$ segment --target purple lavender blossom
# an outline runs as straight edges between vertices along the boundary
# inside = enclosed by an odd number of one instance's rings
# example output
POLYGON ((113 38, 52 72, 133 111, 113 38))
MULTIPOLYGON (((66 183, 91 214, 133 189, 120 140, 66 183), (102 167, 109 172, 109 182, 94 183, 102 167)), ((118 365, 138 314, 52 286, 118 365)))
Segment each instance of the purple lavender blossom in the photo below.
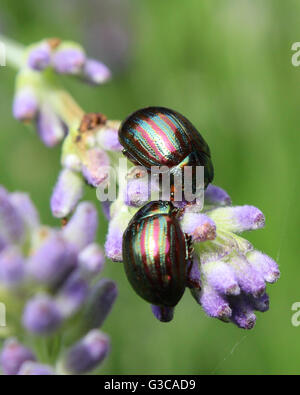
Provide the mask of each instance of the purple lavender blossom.
POLYGON ((98 244, 94 243, 89 245, 84 249, 83 249, 79 255, 78 260, 80 268, 83 272, 84 274, 89 276, 99 274, 102 270, 104 266, 105 261, 105 257, 104 253, 98 244))
POLYGON ((181 222, 182 230, 187 234, 191 235, 194 242, 201 242, 207 240, 211 240, 215 239, 216 235, 216 226, 213 220, 204 214, 192 213, 188 212, 184 214, 181 222))
POLYGON ((97 135, 97 141, 101 146, 104 150, 111 151, 121 152, 123 148, 119 141, 118 136, 118 130, 114 128, 110 127, 104 127, 97 135))
POLYGON ((126 187, 124 191, 124 197, 123 197, 125 205, 136 207, 140 207, 143 205, 149 200, 151 192, 150 189, 150 183, 148 182, 148 178, 144 179, 133 178, 133 179, 128 180, 126 187))
POLYGON ((123 259, 122 249, 123 233, 125 229, 121 229, 119 224, 118 217, 114 218, 110 221, 107 236, 106 238, 105 249, 106 256, 110 259, 115 262, 121 262, 123 259))
POLYGON ((23 315, 23 324, 26 329, 34 334, 41 335, 47 335, 53 332, 59 328, 62 322, 62 316, 56 303, 47 296, 45 295, 38 295, 29 301, 25 307, 23 315))
POLYGON ((6 190, 2 187, 0 187, 0 234, 3 239, 13 243, 16 242, 20 242, 24 236, 24 222, 22 218, 13 205, 10 199, 10 197, 6 190))
POLYGON ((95 187, 97 187, 103 183, 107 182, 109 175, 109 158, 105 151, 98 148, 94 148, 89 150, 85 153, 85 157, 83 161, 82 172, 83 175, 89 184, 95 187))
POLYGON ((42 42, 44 43, 39 44, 31 49, 28 56, 28 64, 33 70, 40 71, 44 70, 45 68, 49 66, 51 59, 51 49, 50 45, 46 42, 42 42))
POLYGON ((63 138, 65 133, 63 124, 54 111, 48 103, 42 103, 39 109, 36 122, 38 134, 42 142, 48 147, 53 147, 59 143, 63 138))
POLYGON ((9 288, 19 286, 24 279, 25 273, 25 261, 21 253, 18 248, 19 247, 13 246, 7 246, 0 254, 0 283, 9 288))
POLYGON ((59 308, 61 312, 64 317, 68 317, 76 312, 82 305, 86 299, 89 291, 89 285, 87 280, 81 275, 80 271, 74 271, 69 277, 59 292, 56 301, 59 308))
POLYGON ((110 347, 110 342, 108 337, 103 333, 96 330, 92 330, 81 340, 67 351, 63 359, 63 366, 67 373, 75 375, 85 374, 93 370, 100 365, 107 355, 109 351, 110 347))
POLYGON ((210 183, 205 191, 205 204, 207 205, 220 206, 227 206, 231 205, 231 199, 227 192, 221 188, 211 184, 210 183))
POLYGON ((88 298, 84 312, 84 326, 87 331, 100 328, 105 320, 109 314, 115 302, 118 292, 116 284, 112 281, 107 279, 102 279, 92 287, 90 294, 88 298))
POLYGON ((40 224, 40 220, 39 215, 35 207, 28 194, 24 193, 17 192, 10 194, 10 201, 17 211, 22 218, 26 226, 29 230, 36 228, 40 224))
POLYGON ((97 60, 93 59, 87 59, 84 65, 83 72, 84 75, 87 80, 88 81, 94 84, 101 84, 107 82, 111 77, 111 73, 108 67, 101 62, 97 60))
POLYGON ((83 67, 86 59, 83 51, 79 48, 68 46, 63 46, 59 47, 53 55, 52 60, 52 65, 57 72, 61 74, 79 74, 83 67))
POLYGON ((66 275, 76 267, 77 263, 77 252, 75 246, 68 242, 60 234, 54 234, 45 240, 30 258, 28 264, 28 272, 37 282, 50 285, 57 285, 64 279, 66 275))
POLYGON ((5 375, 17 375, 23 363, 27 361, 35 361, 35 357, 32 352, 21 344, 15 339, 12 338, 5 341, 0 358, 1 362, 1 366, 2 370, 5 375))
POLYGON ((36 117, 38 109, 38 100, 36 95, 31 88, 24 88, 17 91, 14 98, 13 107, 13 115, 17 120, 26 122, 32 120, 36 117))
POLYGON ((21 368, 18 373, 18 375, 23 376, 49 376, 56 375, 54 371, 50 366, 41 364, 36 362, 26 361, 21 367, 21 368))
POLYGON ((63 218, 67 216, 76 206, 79 201, 82 197, 83 193, 83 181, 80 175, 68 169, 61 170, 61 172, 51 198, 51 209, 54 216, 58 218, 63 218))
POLYGON ((244 206, 226 207, 222 208, 218 208, 210 212, 210 218, 214 220, 220 220, 223 230, 238 233, 250 230, 255 230, 264 227, 265 223, 265 219, 263 214, 257 207, 251 206, 246 205, 244 206))
POLYGON ((96 236, 97 229, 98 225, 98 215, 97 211, 95 207, 92 203, 87 202, 83 202, 78 205, 76 210, 73 216, 69 222, 63 230, 63 236, 68 240, 75 246, 80 250, 86 247, 93 242, 96 236))

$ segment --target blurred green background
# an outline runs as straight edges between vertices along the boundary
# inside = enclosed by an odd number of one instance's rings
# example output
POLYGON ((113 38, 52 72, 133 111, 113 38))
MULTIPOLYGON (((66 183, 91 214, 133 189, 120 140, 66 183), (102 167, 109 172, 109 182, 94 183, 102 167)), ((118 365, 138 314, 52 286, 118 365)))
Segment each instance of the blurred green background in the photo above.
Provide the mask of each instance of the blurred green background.
MULTIPOLYGON (((125 279, 122 264, 108 263, 105 274, 118 282, 120 296, 104 328, 112 337, 113 350, 101 372, 113 374, 259 374, 300 374, 300 328, 291 326, 292 304, 300 300, 299 207, 296 199, 299 195, 300 69, 291 65, 292 43, 300 40, 299 18, 300 2, 296 0, 94 0, 79 1, 55 0, 50 2, 34 0, 13 1, 0 0, 0 26, 3 33, 25 44, 47 37, 57 36, 82 42, 92 55, 108 63, 116 73, 112 82, 102 87, 94 88, 67 80, 68 88, 86 111, 102 111, 113 119, 122 119, 135 109, 149 105, 163 105, 180 111, 202 131, 211 148, 216 172, 215 183, 228 191, 235 204, 251 204, 259 207, 266 215, 266 228, 247 235, 257 248, 264 251, 279 262, 282 276, 277 284, 269 287, 271 306, 269 313, 259 314, 256 327, 249 333, 207 317, 187 292, 177 308, 174 321, 169 324, 158 323, 152 316, 149 306, 136 296, 125 279)), ((0 70, 0 183, 12 190, 28 191, 37 205, 45 223, 58 224, 50 215, 49 198, 59 170, 60 147, 49 151, 40 143, 33 130, 15 121, 11 114, 15 72, 3 66, 0 70)), ((107 225, 102 217, 99 239, 104 242, 107 225)), ((95 193, 90 189, 84 198, 96 201, 95 193)))

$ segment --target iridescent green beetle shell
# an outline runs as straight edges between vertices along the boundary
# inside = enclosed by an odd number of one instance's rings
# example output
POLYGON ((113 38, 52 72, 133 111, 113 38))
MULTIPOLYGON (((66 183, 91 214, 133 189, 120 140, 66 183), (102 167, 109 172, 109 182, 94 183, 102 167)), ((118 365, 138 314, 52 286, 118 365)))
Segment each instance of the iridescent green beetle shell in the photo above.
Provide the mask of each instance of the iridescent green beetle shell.
POLYGON ((127 277, 131 285, 138 295, 151 304, 165 306, 175 306, 181 298, 185 290, 186 283, 188 256, 188 242, 185 235, 182 231, 179 222, 176 217, 176 210, 170 202, 164 202, 158 201, 149 203, 137 212, 129 224, 123 236, 123 260, 127 277))
POLYGON ((180 165, 180 164, 192 166, 204 166, 205 187, 213 180, 214 173, 209 146, 204 139, 188 119, 179 113, 173 110, 161 107, 149 107, 137 111, 130 115, 122 124, 119 131, 119 140, 124 148, 124 154, 135 164, 144 166, 148 171, 153 166, 165 166, 172 168, 180 165))

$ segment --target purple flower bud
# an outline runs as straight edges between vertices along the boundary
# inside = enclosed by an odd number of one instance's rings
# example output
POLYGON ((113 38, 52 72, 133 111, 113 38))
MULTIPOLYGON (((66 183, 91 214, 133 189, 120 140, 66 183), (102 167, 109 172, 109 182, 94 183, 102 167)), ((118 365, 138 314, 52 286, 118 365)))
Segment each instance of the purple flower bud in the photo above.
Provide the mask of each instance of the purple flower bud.
POLYGON ((88 298, 84 312, 84 318, 83 322, 86 330, 97 329, 101 326, 110 312, 115 301, 118 293, 117 286, 112 280, 103 279, 94 285, 88 298))
POLYGON ((53 286, 59 284, 72 269, 76 268, 77 260, 76 248, 61 236, 56 233, 44 241, 38 250, 30 257, 28 264, 28 272, 36 281, 53 286))
POLYGON ((157 319, 162 322, 171 322, 174 316, 174 309, 173 307, 161 306, 151 305, 152 312, 157 319))
POLYGON ((78 205, 76 210, 73 216, 63 230, 63 234, 65 238, 75 245, 80 250, 93 243, 95 239, 97 231, 98 225, 98 215, 97 211, 95 207, 92 203, 88 202, 83 202, 78 205))
POLYGON ((36 46, 30 50, 28 58, 28 63, 29 67, 37 71, 41 71, 45 69, 45 68, 49 66, 51 58, 51 49, 48 43, 44 42, 36 46))
POLYGON ((261 312, 265 312, 269 310, 269 297, 265 292, 265 294, 257 298, 255 298, 251 296, 247 296, 249 303, 254 309, 255 310, 261 312))
POLYGON ((66 281, 59 293, 56 300, 59 308, 63 316, 67 317, 75 313, 81 306, 84 302, 88 294, 89 286, 87 280, 81 276, 81 275, 78 271, 74 271, 69 277, 66 281))
POLYGON ((78 375, 87 373, 93 370, 100 365, 109 352, 110 346, 110 342, 108 336, 102 333, 97 330, 92 330, 80 341, 76 344, 66 353, 63 361, 63 365, 65 369, 69 374, 78 375))
POLYGON ((117 215, 110 221, 106 239, 105 246, 105 253, 108 258, 115 262, 120 262, 123 260, 122 249, 123 234, 126 228, 127 227, 120 226, 122 225, 119 221, 119 219, 117 215))
POLYGON ((97 141, 101 146, 104 150, 121 152, 123 148, 119 141, 118 136, 118 130, 113 128, 105 127, 97 134, 97 141))
POLYGON ((100 273, 102 270, 105 262, 105 258, 104 254, 102 250, 98 244, 89 244, 85 249, 81 251, 78 258, 79 264, 84 273, 90 275, 94 275, 100 273))
POLYGON ((37 116, 37 128, 38 134, 42 142, 48 147, 53 147, 59 143, 63 139, 65 131, 62 123, 51 107, 47 103, 43 103, 37 116))
POLYGON ((23 376, 50 376, 55 375, 54 370, 49 366, 38 363, 27 361, 21 366, 21 368, 18 373, 18 375, 23 376))
POLYGON ((12 204, 10 200, 10 196, 4 188, 0 187, 0 233, 3 239, 13 243, 14 242, 19 243, 24 235, 24 223, 21 217, 18 212, 12 204))
POLYGON ((26 329, 31 332, 35 334, 42 335, 46 335, 50 334, 59 328, 62 322, 62 316, 56 303, 47 296, 43 295, 39 295, 30 300, 25 307, 23 314, 23 324, 26 329))
POLYGON ((33 90, 29 88, 23 88, 22 90, 18 90, 15 95, 13 105, 13 115, 17 120, 22 121, 30 121, 34 119, 37 113, 38 109, 38 100, 33 90))
POLYGON ((8 339, 4 344, 1 354, 1 364, 2 370, 5 375, 17 375, 20 368, 25 361, 35 361, 35 358, 32 352, 21 344, 15 339, 8 339))
POLYGON ((89 184, 95 187, 97 187, 108 180, 110 172, 109 163, 110 163, 109 158, 105 151, 99 149, 99 148, 91 149, 85 153, 85 157, 83 161, 82 171, 83 175, 89 184))
POLYGON ((68 169, 61 170, 61 172, 51 198, 51 209, 54 216, 58 218, 63 218, 70 214, 70 213, 76 206, 79 201, 82 197, 83 193, 83 189, 84 183, 80 175, 68 169))
POLYGON ((265 218, 262 212, 257 208, 253 206, 246 206, 241 206, 218 208, 213 210, 209 212, 210 218, 214 220, 218 227, 220 226, 224 232, 226 231, 238 233, 246 231, 259 229, 265 226, 265 218))
POLYGON ((232 311, 227 300, 215 291, 211 286, 205 285, 200 295, 200 299, 199 301, 207 315, 213 317, 218 318, 224 321, 228 321, 231 316, 232 311))
POLYGON ((230 259, 228 263, 234 271, 236 279, 240 287, 246 294, 250 294, 256 297, 261 296, 265 291, 265 283, 263 278, 260 274, 255 268, 250 265, 246 258, 240 255, 234 254, 230 259))
POLYGON ((7 246, 0 254, 0 282, 5 286, 9 288, 11 287, 15 287, 21 284, 24 278, 25 274, 25 264, 24 259, 21 253, 17 247, 13 246, 7 246))
POLYGON ((136 178, 128 180, 126 187, 124 191, 124 197, 123 197, 125 205, 136 207, 140 207, 146 203, 149 200, 151 191, 150 190, 150 184, 148 183, 148 179, 134 179, 136 178))
POLYGON ((256 317, 253 311, 253 310, 252 306, 248 303, 245 297, 241 296, 242 297, 233 297, 232 300, 232 315, 231 320, 240 328, 249 330, 253 328, 256 322, 256 317))
POLYGON ((231 199, 227 192, 221 188, 211 184, 210 183, 205 191, 205 205, 226 206, 232 205, 231 204, 231 199))
POLYGON ((217 261, 215 262, 210 262, 203 265, 203 273, 205 274, 206 280, 218 293, 225 295, 236 295, 240 294, 240 289, 238 283, 235 278, 235 274, 231 267, 227 265, 221 261, 217 261))
POLYGON ((54 54, 52 60, 52 64, 54 68, 58 73, 63 74, 79 74, 84 66, 85 60, 85 54, 81 49, 73 47, 73 48, 69 47, 65 47, 57 50, 54 54))
POLYGON ((208 240, 214 240, 216 236, 216 226, 213 220, 204 214, 200 214, 187 212, 185 213, 181 222, 182 230, 186 233, 192 236, 192 240, 195 242, 202 242, 208 240))
POLYGON ((108 67, 101 62, 93 59, 87 59, 85 63, 83 71, 84 75, 88 81, 94 84, 101 84, 107 82, 111 77, 111 73, 108 67))
POLYGON ((11 202, 22 218, 27 228, 32 229, 40 225, 40 220, 39 215, 33 203, 28 194, 16 192, 17 193, 12 193, 10 196, 10 200, 11 202))
POLYGON ((201 288, 201 274, 199 268, 199 263, 197 258, 196 259, 195 257, 193 261, 189 263, 188 270, 187 286, 190 288, 200 290, 201 288))
POLYGON ((267 255, 255 250, 250 252, 247 255, 247 259, 251 264, 262 276, 266 282, 270 283, 274 283, 279 279, 280 275, 279 267, 275 261, 267 255))

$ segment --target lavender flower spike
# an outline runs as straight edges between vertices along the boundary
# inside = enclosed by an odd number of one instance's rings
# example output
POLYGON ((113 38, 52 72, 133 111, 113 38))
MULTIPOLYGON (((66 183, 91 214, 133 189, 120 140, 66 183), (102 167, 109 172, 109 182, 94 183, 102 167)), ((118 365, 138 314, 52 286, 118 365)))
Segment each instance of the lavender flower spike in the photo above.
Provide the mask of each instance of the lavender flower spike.
POLYGON ((35 93, 31 88, 27 87, 28 88, 23 88, 17 91, 14 98, 13 107, 13 115, 17 120, 26 122, 32 120, 36 117, 38 109, 38 99, 35 93))
POLYGON ((76 206, 79 201, 82 197, 83 193, 83 187, 84 183, 80 175, 68 169, 64 169, 60 174, 56 185, 53 192, 51 199, 51 209, 54 216, 58 218, 63 218, 70 214, 70 213, 76 206))
POLYGON ((25 307, 23 315, 23 324, 26 329, 34 334, 41 335, 48 335, 58 329, 62 322, 62 317, 60 312, 56 303, 47 296, 45 295, 38 295, 29 301, 25 307))
POLYGON ((77 263, 77 259, 76 248, 68 241, 64 240, 62 236, 58 234, 54 234, 46 239, 29 259, 28 264, 28 272, 37 282, 49 285, 54 286, 60 283, 70 271, 74 269, 77 263))
POLYGON ((47 67, 49 66, 51 59, 51 49, 50 45, 46 42, 42 42, 32 48, 31 49, 28 56, 28 66, 34 70, 38 71, 42 71, 43 70, 47 67))
POLYGON ((50 376, 55 375, 55 373, 53 369, 49 366, 34 362, 28 361, 21 366, 21 368, 18 373, 19 376, 50 376))
POLYGON ((1 366, 2 370, 5 375, 17 375, 23 363, 27 361, 35 361, 35 357, 32 352, 21 344, 15 339, 12 338, 7 340, 4 344, 1 354, 0 361, 1 359, 1 366))
POLYGON ((98 61, 93 59, 87 59, 84 66, 83 73, 87 80, 92 83, 95 84, 101 84, 107 82, 111 77, 111 73, 108 67, 101 62, 98 61))
POLYGON ((265 219, 263 214, 257 207, 251 206, 246 205, 244 206, 226 207, 222 208, 218 208, 214 210, 209 213, 210 218, 215 221, 218 226, 222 227, 222 230, 231 232, 238 233, 250 230, 255 230, 264 227, 265 223, 265 219))
POLYGON ((9 288, 15 287, 19 286, 22 282, 24 278, 25 274, 25 261, 21 253, 18 248, 19 247, 13 246, 7 246, 0 254, 0 283, 9 288))
POLYGON ((62 364, 65 371, 70 374, 77 375, 88 373, 98 367, 108 354, 110 347, 110 342, 108 336, 103 333, 96 330, 92 330, 80 341, 71 348, 64 356, 62 364))
POLYGON ((88 276, 99 274, 102 270, 105 262, 105 257, 104 253, 98 244, 94 243, 89 245, 86 248, 80 252, 78 259, 79 265, 84 274, 88 276))
POLYGON ((65 42, 59 46, 54 53, 52 59, 52 65, 57 72, 61 74, 79 74, 83 67, 86 60, 84 51, 81 47, 73 43, 65 42))
POLYGON ((98 225, 98 215, 97 211, 95 207, 92 203, 87 202, 83 202, 78 205, 76 210, 73 216, 63 230, 64 237, 80 250, 84 248, 93 242, 96 236, 97 229, 98 225))

